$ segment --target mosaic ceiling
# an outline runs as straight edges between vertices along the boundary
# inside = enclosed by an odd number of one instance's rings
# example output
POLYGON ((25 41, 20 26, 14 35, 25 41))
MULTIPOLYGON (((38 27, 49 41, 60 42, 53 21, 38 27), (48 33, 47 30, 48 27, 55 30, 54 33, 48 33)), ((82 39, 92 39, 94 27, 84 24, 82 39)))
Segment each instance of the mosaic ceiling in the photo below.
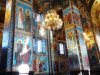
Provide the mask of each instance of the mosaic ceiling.
MULTIPOLYGON (((68 6, 68 1, 70 0, 33 0, 33 10, 38 13, 43 13, 47 11, 49 8, 50 10, 50 6, 53 8, 58 8, 59 10, 59 6, 61 10, 63 8, 67 6, 68 6)), ((0 17, 0 23, 4 23, 4 19, 5 9, 6 0, 0 0, 0 15, 1 19, 0 17), (2 11, 2 12, 1 13, 1 11, 2 11), (2 14, 2 15, 1 16, 1 14, 2 14)), ((87 5, 88 10, 90 11, 90 7, 91 8, 94 1, 95 0, 81 0, 82 3, 86 5, 87 5)), ((76 5, 78 2, 78 0, 72 0, 76 5)))
MULTIPOLYGON (((70 0, 33 0, 33 6, 36 12, 36 8, 37 10, 37 11, 41 10, 43 11, 41 12, 46 11, 50 8, 50 4, 53 8, 56 8, 60 6, 60 7, 64 8, 69 5, 69 1, 72 1, 70 0)), ((95 0, 72 0, 75 5, 78 5, 79 2, 77 1, 81 1, 81 3, 85 5, 87 8, 89 12, 91 8, 94 1, 95 0)))
POLYGON ((36 11, 40 11, 44 12, 51 8, 60 7, 58 6, 62 7, 67 5, 68 4, 68 0, 33 0, 33 7, 35 11, 38 10, 36 11))
POLYGON ((99 30, 100 28, 100 0, 95 0, 95 3, 94 1, 93 5, 91 9, 91 13, 92 21, 97 27, 98 25, 99 30))

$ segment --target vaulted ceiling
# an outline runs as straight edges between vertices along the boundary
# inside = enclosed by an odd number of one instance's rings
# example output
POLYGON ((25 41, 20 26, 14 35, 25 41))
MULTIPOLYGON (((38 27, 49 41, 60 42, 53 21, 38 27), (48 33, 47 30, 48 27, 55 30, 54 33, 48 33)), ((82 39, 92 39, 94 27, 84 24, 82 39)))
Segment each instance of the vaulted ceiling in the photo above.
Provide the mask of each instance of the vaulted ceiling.
MULTIPOLYGON (((42 11, 45 11, 50 8, 50 5, 54 8, 60 6, 60 7, 63 7, 63 8, 66 7, 68 5, 69 0, 33 0, 33 6, 35 10, 39 11, 38 10, 42 10, 42 11)), ((74 4, 76 4, 76 5, 78 4, 78 1, 81 1, 82 4, 84 4, 87 8, 89 12, 91 10, 92 4, 93 4, 94 0, 72 0, 74 2, 74 4)), ((71 0, 70 0, 71 1, 71 0)))

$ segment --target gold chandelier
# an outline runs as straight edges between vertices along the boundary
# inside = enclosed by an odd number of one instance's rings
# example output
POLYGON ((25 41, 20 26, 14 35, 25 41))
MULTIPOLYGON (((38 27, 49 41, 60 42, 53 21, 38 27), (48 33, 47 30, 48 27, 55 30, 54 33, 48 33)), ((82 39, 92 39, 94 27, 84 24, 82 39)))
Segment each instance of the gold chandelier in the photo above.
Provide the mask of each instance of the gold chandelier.
POLYGON ((45 16, 45 26, 47 29, 56 30, 60 29, 62 27, 63 23, 63 22, 59 17, 59 16, 54 9, 50 9, 52 10, 49 10, 45 16))

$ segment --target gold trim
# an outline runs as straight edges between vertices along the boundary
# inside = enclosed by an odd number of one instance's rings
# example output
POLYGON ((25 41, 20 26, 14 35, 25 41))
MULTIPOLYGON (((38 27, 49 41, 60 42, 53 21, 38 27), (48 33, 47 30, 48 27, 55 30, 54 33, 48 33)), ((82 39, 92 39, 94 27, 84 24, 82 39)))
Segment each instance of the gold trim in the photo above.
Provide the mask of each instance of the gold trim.
POLYGON ((18 4, 16 3, 21 3, 30 7, 32 7, 32 3, 31 2, 29 3, 25 1, 19 1, 19 0, 15 3, 18 4))
POLYGON ((15 35, 18 34, 22 34, 26 36, 32 36, 32 33, 21 30, 15 29, 15 35))
POLYGON ((99 26, 100 24, 100 1, 98 1, 96 0, 93 4, 92 8, 91 9, 91 14, 92 22, 97 26, 99 26))

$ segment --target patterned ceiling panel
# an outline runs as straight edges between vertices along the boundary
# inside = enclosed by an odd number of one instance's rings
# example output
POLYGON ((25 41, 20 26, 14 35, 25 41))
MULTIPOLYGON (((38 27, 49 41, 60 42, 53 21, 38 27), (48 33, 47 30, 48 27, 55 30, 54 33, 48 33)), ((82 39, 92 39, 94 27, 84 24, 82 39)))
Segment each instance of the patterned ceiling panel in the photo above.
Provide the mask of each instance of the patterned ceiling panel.
POLYGON ((68 0, 33 0, 33 6, 35 11, 36 9, 38 13, 38 11, 46 12, 48 9, 58 7, 58 6, 63 7, 68 5, 68 0))

